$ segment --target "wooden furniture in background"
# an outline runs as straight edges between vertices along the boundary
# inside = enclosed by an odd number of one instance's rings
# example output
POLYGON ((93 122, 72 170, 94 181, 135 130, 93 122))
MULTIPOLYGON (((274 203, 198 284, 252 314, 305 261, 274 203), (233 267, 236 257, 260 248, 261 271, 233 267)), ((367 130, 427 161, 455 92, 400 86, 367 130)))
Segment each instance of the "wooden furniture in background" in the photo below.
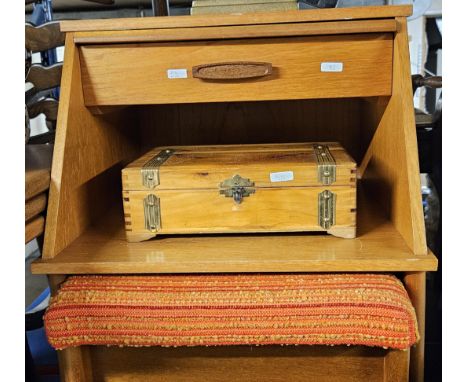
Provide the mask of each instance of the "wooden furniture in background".
POLYGON ((59 351, 61 371, 63 381, 182 380, 284 380, 325 381, 332 373, 337 381, 423 381, 425 292, 425 272, 437 269, 437 260, 426 248, 421 200, 406 24, 411 6, 392 6, 235 15, 75 21, 63 22, 62 31, 67 31, 65 55, 43 258, 32 265, 33 272, 49 274, 53 292, 68 274, 91 273, 314 272, 399 272, 415 307, 422 339, 418 345, 406 352, 360 347, 238 347, 177 349, 84 347, 59 351), (352 240, 296 234, 163 238, 141 243, 126 243, 124 236, 124 217, 121 208, 120 170, 152 147, 170 145, 280 143, 280 142, 339 141, 358 163, 358 237, 352 240), (192 78, 191 67, 219 61, 220 56, 226 62, 261 61, 272 63, 273 76, 216 82, 192 78), (343 72, 320 71, 321 62, 343 62, 343 72), (167 79, 167 69, 187 69, 187 78, 167 79))
POLYGON ((60 31, 60 23, 57 21, 53 21, 51 22, 45 23, 38 26, 37 27, 29 23, 25 23, 25 45, 26 49, 32 52, 39 52, 48 50, 54 48, 58 46, 63 46, 65 42, 65 34, 60 31))
POLYGON ((26 165, 25 172, 25 196, 26 200, 25 211, 25 219, 26 223, 25 234, 25 244, 42 235, 44 231, 45 221, 43 214, 46 208, 47 193, 50 183, 50 171, 52 159, 53 145, 47 145, 25 145, 25 152, 26 165))
MULTIPOLYGON (((45 52, 64 44, 65 34, 60 31, 60 26, 58 22, 49 22, 37 27, 29 23, 25 23, 25 41, 26 59, 25 63, 26 69, 25 81, 33 86, 25 92, 26 104, 25 108, 26 122, 26 142, 25 151, 26 166, 25 171, 25 179, 26 185, 25 189, 26 199, 25 218, 26 222, 25 237, 26 243, 34 239, 39 239, 39 247, 42 247, 42 236, 45 224, 44 212, 47 204, 47 193, 50 183, 50 171, 52 159, 53 145, 48 143, 52 143, 54 135, 53 124, 57 119, 58 101, 50 97, 47 91, 60 86, 62 63, 49 66, 38 64, 31 65, 32 54, 45 52), (47 128, 51 127, 51 131, 30 137, 30 121, 41 114, 45 115, 47 128)), ((40 55, 42 62, 44 61, 44 56, 40 55)), ((31 3, 26 0, 26 4, 31 3)))
POLYGON ((25 28, 25 48, 30 60, 26 60, 26 73, 25 82, 33 84, 26 92, 27 131, 28 131, 30 120, 41 114, 45 114, 45 123, 49 131, 44 132, 31 137, 27 136, 27 143, 32 144, 54 143, 55 126, 58 110, 58 101, 53 97, 58 97, 58 92, 53 90, 60 85, 63 63, 57 63, 47 66, 43 66, 42 63, 55 62, 52 58, 55 55, 51 55, 52 49, 63 46, 65 41, 65 34, 60 31, 60 26, 59 22, 52 21, 36 27, 32 24, 26 23, 25 28), (41 64, 35 64, 31 65, 31 55, 34 53, 41 53, 41 64), (47 53, 46 57, 43 53, 47 53))
POLYGON ((30 82, 34 84, 36 91, 41 91, 46 90, 60 86, 61 77, 62 73, 62 63, 58 63, 47 67, 37 64, 33 64, 30 68, 28 73, 26 77, 26 82, 30 82))

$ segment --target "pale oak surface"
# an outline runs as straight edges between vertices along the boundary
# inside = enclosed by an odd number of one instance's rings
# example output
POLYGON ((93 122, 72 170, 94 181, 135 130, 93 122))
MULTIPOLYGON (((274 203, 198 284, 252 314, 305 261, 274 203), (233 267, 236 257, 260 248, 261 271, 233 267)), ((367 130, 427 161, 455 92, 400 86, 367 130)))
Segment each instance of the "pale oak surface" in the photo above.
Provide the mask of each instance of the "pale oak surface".
POLYGON ((387 208, 393 222, 414 253, 424 255, 427 251, 421 197, 415 121, 412 101, 413 97, 411 82, 409 50, 406 18, 397 19, 400 32, 395 35, 393 62, 393 83, 392 96, 387 104, 372 100, 363 111, 363 126, 376 124, 378 125, 358 171, 367 182, 372 185, 374 198, 382 203, 382 208, 387 208))
POLYGON ((389 33, 366 33, 335 36, 316 36, 258 39, 243 39, 135 44, 84 45, 79 48, 85 106, 189 103, 200 102, 244 101, 379 96, 391 94, 392 82, 391 70, 392 66, 393 35, 389 33), (260 78, 216 81, 193 78, 192 68, 199 65, 234 61, 270 63, 273 67, 272 74, 260 78), (331 72, 322 70, 322 62, 341 62, 343 67, 341 71, 331 72), (169 69, 186 69, 186 78, 168 78, 169 69))
MULTIPOLYGON (((51 173, 50 189, 47 216, 48 216, 42 257, 47 258, 52 257, 80 235, 89 224, 111 204, 112 197, 106 190, 119 179, 119 169, 113 168, 119 163, 135 156, 135 143, 130 132, 124 131, 129 122, 127 116, 117 112, 112 114, 106 118, 96 117, 84 106, 78 52, 73 43, 73 36, 69 33, 66 38, 63 73, 61 84, 61 97, 59 106, 55 139, 55 147, 51 173)), ((116 192, 115 197, 120 197, 116 192)))
POLYGON ((356 192, 355 179, 348 186, 294 187, 257 188, 255 192, 243 200, 241 204, 236 204, 232 199, 219 194, 219 190, 200 190, 140 191, 124 192, 127 238, 132 242, 145 240, 154 236, 162 234, 177 234, 206 233, 287 232, 327 231, 319 225, 318 215, 319 193, 329 190, 335 194, 336 198, 335 214, 335 223, 328 232, 337 236, 344 235, 349 238, 355 236, 356 211, 356 192), (161 222, 161 226, 158 231, 153 233, 146 228, 143 204, 148 194, 154 194, 159 198, 161 222))
POLYGON ((142 42, 175 41, 191 41, 212 39, 245 38, 325 35, 383 32, 396 32, 396 23, 394 19, 378 19, 371 20, 324 22, 270 24, 267 29, 262 25, 221 26, 216 28, 204 27, 197 28, 197 33, 193 34, 193 28, 169 28, 111 31, 76 32, 74 39, 75 44, 119 43, 142 42))
POLYGON ((128 243, 125 238, 122 212, 118 210, 112 212, 96 226, 92 227, 53 259, 36 261, 32 266, 32 271, 37 274, 136 273, 194 273, 217 272, 296 272, 393 271, 428 271, 437 269, 437 259, 431 254, 418 256, 413 254, 399 234, 387 220, 374 216, 368 216, 364 213, 358 214, 358 235, 356 239, 346 239, 308 234, 239 236, 231 235, 226 236, 204 235, 185 237, 170 236, 140 243, 128 243))
POLYGON ((61 22, 61 31, 65 32, 90 31, 109 31, 167 28, 194 27, 233 25, 243 25, 266 24, 297 22, 311 22, 341 20, 350 20, 392 18, 398 16, 410 16, 412 12, 412 5, 397 6, 357 7, 327 9, 278 12, 263 12, 247 14, 183 16, 167 17, 129 18, 123 18, 116 21, 111 19, 81 20, 76 21, 72 20, 61 22))

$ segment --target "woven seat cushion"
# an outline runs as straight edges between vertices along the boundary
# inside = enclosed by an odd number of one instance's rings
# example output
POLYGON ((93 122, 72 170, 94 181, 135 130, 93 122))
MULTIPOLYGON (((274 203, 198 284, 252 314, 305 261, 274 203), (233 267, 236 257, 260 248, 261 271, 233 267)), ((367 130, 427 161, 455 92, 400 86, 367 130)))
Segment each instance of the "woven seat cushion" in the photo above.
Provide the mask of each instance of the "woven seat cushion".
POLYGON ((418 333, 414 309, 401 282, 395 276, 376 274, 257 274, 229 275, 86 276, 74 276, 67 279, 51 302, 44 319, 49 342, 57 349, 82 345, 161 346, 297 344, 362 345, 406 349, 418 341, 418 333))

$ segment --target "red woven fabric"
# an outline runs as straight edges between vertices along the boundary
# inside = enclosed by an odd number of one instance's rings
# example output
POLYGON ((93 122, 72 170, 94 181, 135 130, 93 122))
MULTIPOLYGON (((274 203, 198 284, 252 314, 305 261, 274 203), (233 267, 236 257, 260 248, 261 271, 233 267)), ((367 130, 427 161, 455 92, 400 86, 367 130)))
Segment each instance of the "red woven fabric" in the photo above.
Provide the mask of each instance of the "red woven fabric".
POLYGON ((163 346, 295 344, 362 345, 401 349, 407 349, 419 339, 414 309, 401 282, 395 276, 375 274, 292 274, 228 275, 99 276, 76 276, 68 278, 52 301, 44 319, 49 342, 57 349, 83 345, 163 346))

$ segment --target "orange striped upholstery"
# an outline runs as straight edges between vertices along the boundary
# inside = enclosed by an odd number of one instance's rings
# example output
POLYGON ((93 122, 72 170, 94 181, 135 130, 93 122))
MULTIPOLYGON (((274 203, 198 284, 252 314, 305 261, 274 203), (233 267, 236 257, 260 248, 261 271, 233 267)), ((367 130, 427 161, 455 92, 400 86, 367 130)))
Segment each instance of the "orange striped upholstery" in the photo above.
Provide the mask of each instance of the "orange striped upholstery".
POLYGON ((406 349, 419 340, 414 309, 401 282, 395 276, 376 274, 249 274, 235 275, 220 275, 87 276, 72 276, 62 285, 57 295, 52 299, 44 320, 49 342, 57 349, 82 345, 169 346, 264 344, 319 344, 336 345, 343 344, 376 346, 388 348, 406 349))

